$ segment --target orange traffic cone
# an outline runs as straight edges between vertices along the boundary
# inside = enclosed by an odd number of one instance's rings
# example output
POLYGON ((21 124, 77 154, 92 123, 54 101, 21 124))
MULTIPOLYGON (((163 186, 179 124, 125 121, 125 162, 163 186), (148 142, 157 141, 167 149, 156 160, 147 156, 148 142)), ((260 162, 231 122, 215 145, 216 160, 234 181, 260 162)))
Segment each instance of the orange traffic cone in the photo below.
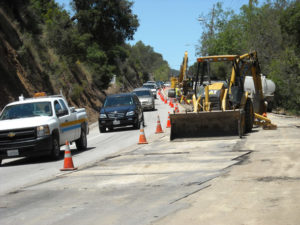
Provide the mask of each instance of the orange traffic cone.
POLYGON ((160 121, 159 114, 158 117, 156 131, 155 133, 157 134, 158 133, 163 133, 163 132, 160 121))
POLYGON ((267 117, 267 113, 265 111, 262 115, 262 116, 267 117))
POLYGON ((148 143, 145 136, 144 131, 144 129, 142 125, 141 124, 140 133, 139 140, 138 144, 148 144, 148 143))
POLYGON ((179 113, 179 108, 177 102, 174 110, 175 110, 175 112, 179 113))
POLYGON ((174 108, 173 99, 171 103, 171 108, 174 108))
POLYGON ((69 143, 70 142, 66 141, 66 146, 64 158, 64 168, 63 168, 59 170, 64 171, 77 170, 77 166, 76 168, 74 167, 72 158, 70 148, 69 143))
POLYGON ((167 103, 167 97, 164 102, 166 105, 167 103))
POLYGON ((167 124, 166 128, 171 128, 170 117, 170 112, 168 112, 168 117, 167 124))

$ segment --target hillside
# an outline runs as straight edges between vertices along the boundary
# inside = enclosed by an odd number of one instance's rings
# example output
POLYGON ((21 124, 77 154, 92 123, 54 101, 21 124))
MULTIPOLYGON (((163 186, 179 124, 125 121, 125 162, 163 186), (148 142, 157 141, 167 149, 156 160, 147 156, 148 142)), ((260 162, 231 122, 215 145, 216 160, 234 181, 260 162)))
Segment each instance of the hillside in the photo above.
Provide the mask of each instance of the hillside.
MULTIPOLYGON (((49 59, 49 63, 56 63, 55 55, 51 55, 51 52, 48 48, 41 56, 34 45, 29 48, 23 49, 25 44, 20 30, 18 26, 12 22, 12 14, 5 13, 3 9, 0 9, 0 95, 1 93, 0 105, 1 109, 9 102, 16 100, 22 94, 26 97, 33 96, 34 92, 44 91, 48 94, 57 94, 61 91, 67 98, 70 104, 79 107, 86 107, 90 120, 95 121, 95 114, 103 99, 104 95, 97 90, 88 80, 86 75, 79 66, 75 67, 72 71, 68 68, 66 68, 67 72, 61 74, 63 78, 57 79, 48 73, 44 65, 42 64, 41 59, 45 58, 49 59), (87 86, 77 99, 72 98, 72 90, 72 84, 76 83, 81 84, 86 82, 87 86), (62 79, 65 83, 61 83, 62 79)), ((26 21, 21 21, 21 23, 26 23, 26 21)))
MULTIPOLYGON (((92 33, 81 33, 79 22, 74 23, 67 12, 61 8, 52 0, 41 1, 33 0, 19 0, 21 1, 0 2, 0 110, 9 102, 16 100, 22 94, 26 97, 31 97, 35 92, 44 91, 49 95, 63 93, 70 105, 77 107, 83 107, 87 109, 90 121, 96 121, 98 116, 98 110, 107 94, 123 91, 129 91, 149 78, 150 73, 162 79, 168 76, 169 68, 167 63, 160 54, 154 52, 152 47, 146 46, 140 42, 133 46, 125 44, 125 38, 114 43, 107 39, 105 45, 99 42, 92 33), (114 73, 117 77, 117 83, 111 88, 110 81, 114 73), (142 56, 149 60, 141 60, 142 56)), ((110 30, 112 34, 118 35, 118 31, 110 30)), ((130 9, 131 5, 124 1, 130 9)))

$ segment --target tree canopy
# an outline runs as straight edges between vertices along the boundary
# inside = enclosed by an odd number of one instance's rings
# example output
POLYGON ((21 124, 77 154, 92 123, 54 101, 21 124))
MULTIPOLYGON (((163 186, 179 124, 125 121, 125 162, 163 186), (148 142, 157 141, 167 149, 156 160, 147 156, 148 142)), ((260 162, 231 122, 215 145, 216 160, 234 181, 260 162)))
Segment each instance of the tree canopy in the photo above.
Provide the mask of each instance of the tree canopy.
MULTIPOLYGON (((72 17, 60 6, 53 0, 24 0, 21 5, 27 7, 31 20, 29 32, 33 31, 42 38, 35 40, 41 44, 51 48, 60 59, 63 62, 70 68, 74 68, 79 65, 86 68, 94 83, 100 90, 104 90, 108 88, 113 75, 116 75, 122 85, 135 87, 137 85, 150 78, 155 79, 165 79, 168 75, 169 67, 160 54, 155 52, 151 46, 144 45, 141 41, 132 46, 125 42, 132 39, 139 25, 138 18, 132 11, 133 2, 126 0, 73 0, 71 4, 74 11, 72 17)), ((12 1, 12 5, 17 5, 18 1, 12 1)))
MULTIPOLYGON (((224 10, 221 3, 216 3, 208 15, 200 15, 203 19, 202 23, 204 31, 199 41, 197 52, 198 56, 225 54, 242 54, 253 50, 257 51, 263 74, 274 81, 276 85, 275 103, 278 107, 282 107, 288 110, 296 113, 300 113, 300 25, 300 0, 268 0, 260 5, 258 1, 249 1, 249 5, 242 5, 240 14, 236 14, 232 11, 228 10, 224 10)), ((195 71, 195 65, 190 69, 195 71)), ((218 74, 217 70, 221 68, 215 68, 216 74, 218 74)))

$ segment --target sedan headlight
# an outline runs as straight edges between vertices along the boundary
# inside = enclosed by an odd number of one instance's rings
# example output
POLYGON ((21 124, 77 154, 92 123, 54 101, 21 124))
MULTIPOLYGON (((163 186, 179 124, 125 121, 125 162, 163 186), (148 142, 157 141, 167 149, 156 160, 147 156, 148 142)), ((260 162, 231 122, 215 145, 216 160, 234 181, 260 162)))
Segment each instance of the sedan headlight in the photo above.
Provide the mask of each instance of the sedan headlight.
POLYGON ((50 135, 50 130, 48 125, 41 125, 43 126, 38 126, 37 129, 37 137, 41 137, 45 136, 50 135))
POLYGON ((126 113, 126 116, 132 116, 136 113, 134 111, 130 111, 126 113))
POLYGON ((103 118, 107 118, 106 114, 100 114, 100 118, 103 119, 103 118))

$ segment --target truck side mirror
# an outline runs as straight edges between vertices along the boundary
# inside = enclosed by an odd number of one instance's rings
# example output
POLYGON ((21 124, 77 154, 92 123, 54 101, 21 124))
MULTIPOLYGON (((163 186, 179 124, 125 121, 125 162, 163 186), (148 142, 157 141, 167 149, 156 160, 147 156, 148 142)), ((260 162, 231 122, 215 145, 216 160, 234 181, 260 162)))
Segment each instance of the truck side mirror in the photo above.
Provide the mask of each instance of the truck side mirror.
POLYGON ((68 114, 68 111, 63 109, 59 109, 56 113, 57 117, 60 117, 68 114))
POLYGON ((74 113, 75 111, 75 107, 71 107, 69 108, 71 113, 74 113))

